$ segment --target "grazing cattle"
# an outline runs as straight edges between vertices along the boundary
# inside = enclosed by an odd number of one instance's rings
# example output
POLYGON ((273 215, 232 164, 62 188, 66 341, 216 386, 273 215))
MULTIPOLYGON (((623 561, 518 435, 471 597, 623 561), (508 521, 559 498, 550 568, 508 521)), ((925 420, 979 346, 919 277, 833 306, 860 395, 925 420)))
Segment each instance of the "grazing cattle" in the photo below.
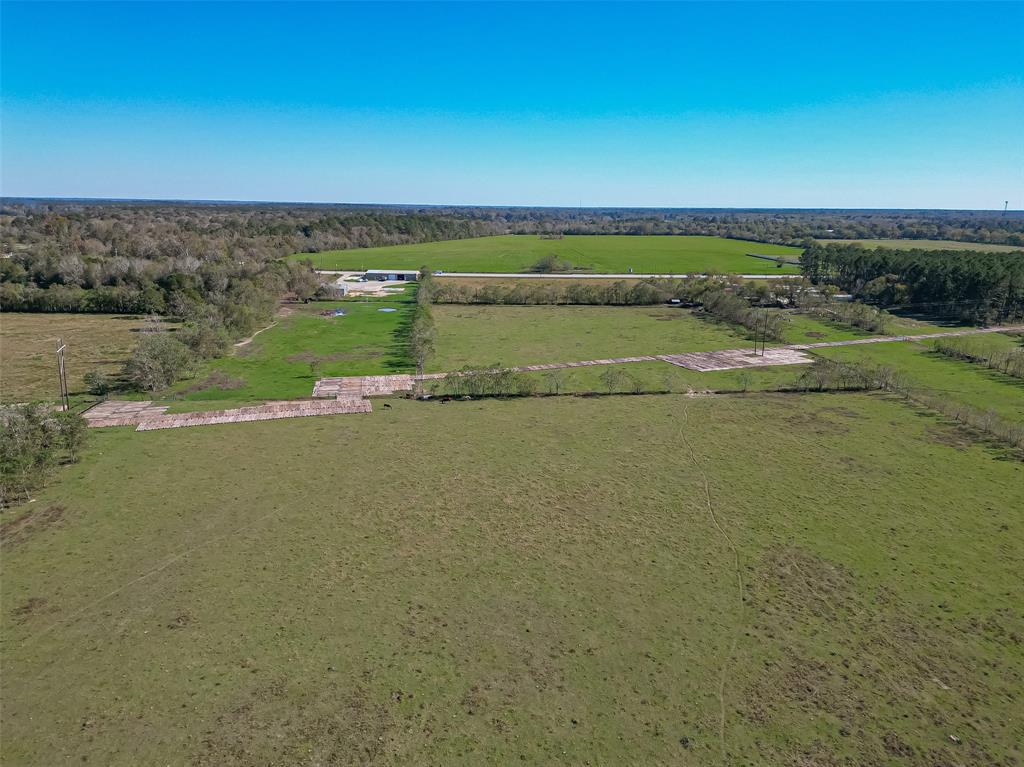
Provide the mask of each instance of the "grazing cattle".
POLYGON ((384 409, 392 409, 392 405, 385 403, 383 406, 384 409))

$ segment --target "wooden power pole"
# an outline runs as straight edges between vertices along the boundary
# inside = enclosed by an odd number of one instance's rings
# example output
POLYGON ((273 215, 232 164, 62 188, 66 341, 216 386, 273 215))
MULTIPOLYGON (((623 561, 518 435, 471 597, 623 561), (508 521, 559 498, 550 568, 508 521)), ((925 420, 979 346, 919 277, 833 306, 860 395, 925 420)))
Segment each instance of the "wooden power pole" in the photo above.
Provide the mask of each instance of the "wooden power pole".
POLYGON ((56 352, 57 360, 60 399, 63 410, 68 411, 70 406, 65 366, 65 353, 66 345, 62 339, 58 339, 56 352))

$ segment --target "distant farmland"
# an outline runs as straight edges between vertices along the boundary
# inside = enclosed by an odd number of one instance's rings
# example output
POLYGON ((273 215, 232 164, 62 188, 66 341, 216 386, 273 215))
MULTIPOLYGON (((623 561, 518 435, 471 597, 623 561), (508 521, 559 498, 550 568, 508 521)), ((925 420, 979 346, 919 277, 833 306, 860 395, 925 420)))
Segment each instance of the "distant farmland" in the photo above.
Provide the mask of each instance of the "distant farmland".
POLYGON ((998 244, 977 243, 948 240, 916 239, 819 239, 818 242, 825 245, 832 244, 853 244, 865 247, 888 248, 900 250, 923 249, 940 249, 997 252, 1024 251, 1024 247, 998 244))
POLYGON ((397 246, 346 250, 294 255, 293 259, 310 259, 318 269, 418 268, 425 265, 434 270, 465 272, 527 272, 539 259, 549 256, 571 263, 575 270, 593 273, 626 273, 631 269, 637 273, 686 273, 716 271, 730 273, 799 273, 799 267, 789 264, 778 266, 771 261, 746 255, 752 253, 774 256, 798 257, 802 251, 797 248, 715 237, 693 236, 635 236, 601 235, 569 236, 559 239, 544 239, 538 236, 510 235, 397 246))

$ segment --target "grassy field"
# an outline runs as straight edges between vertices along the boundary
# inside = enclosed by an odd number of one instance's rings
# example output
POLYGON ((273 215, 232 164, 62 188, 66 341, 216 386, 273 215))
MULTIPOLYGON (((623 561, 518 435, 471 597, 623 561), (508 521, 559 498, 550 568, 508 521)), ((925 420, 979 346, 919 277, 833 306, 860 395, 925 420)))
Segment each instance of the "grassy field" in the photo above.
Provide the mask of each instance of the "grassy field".
POLYGON ((233 402, 269 399, 309 398, 316 379, 323 376, 385 374, 411 372, 403 327, 413 306, 411 293, 403 297, 363 301, 317 302, 293 307, 294 313, 280 319, 279 324, 257 335, 249 345, 236 349, 233 355, 207 362, 195 377, 177 385, 170 395, 189 401, 215 401, 220 406, 233 402), (319 314, 337 308, 346 312, 344 317, 324 317, 319 314), (389 313, 379 311, 387 308, 397 310, 389 313))
MULTIPOLYGON (((844 323, 787 310, 775 310, 782 314, 786 319, 783 342, 788 344, 811 343, 826 341, 840 341, 871 337, 879 335, 844 323)), ((916 335, 943 332, 951 327, 903 317, 891 316, 889 329, 884 335, 916 335)))
MULTIPOLYGON (((805 366, 799 365, 702 372, 694 371, 659 361, 655 361, 520 373, 534 381, 534 392, 538 394, 568 393, 593 394, 604 394, 608 392, 608 380, 612 381, 615 393, 710 392, 755 392, 797 387, 797 380, 805 366), (618 371, 619 377, 610 379, 604 377, 608 370, 618 371)), ((434 395, 459 394, 444 379, 427 384, 426 390, 434 395)))
POLYGON ((569 236, 556 240, 546 240, 537 236, 510 235, 410 245, 322 252, 314 254, 296 254, 293 259, 310 259, 318 269, 343 269, 397 268, 417 269, 425 265, 434 270, 470 272, 525 272, 541 257, 551 255, 569 261, 582 270, 599 273, 626 273, 631 268, 638 273, 689 273, 715 271, 726 273, 799 273, 799 267, 788 265, 779 268, 772 261, 750 257, 748 253, 797 257, 801 251, 797 248, 712 237, 686 236, 569 236))
POLYGON ((3 760, 18 765, 458 764, 1017 764, 1023 759, 1024 726, 1016 709, 1024 668, 1018 577, 1024 565, 1024 465, 966 440, 953 426, 882 395, 834 395, 692 398, 678 395, 469 402, 444 405, 399 400, 373 414, 151 432, 108 430, 32 504, 3 514, 3 760))
MULTIPOLYGON (((905 374, 915 386, 935 392, 985 411, 991 410, 1004 418, 1024 423, 1024 381, 970 362, 955 360, 933 351, 934 341, 924 341, 919 343, 887 343, 820 349, 815 352, 830 358, 845 360, 865 360, 873 364, 889 366, 905 374)), ((986 343, 997 345, 1014 343, 1004 335, 1005 341, 987 338, 986 343)))
POLYGON ((920 249, 970 250, 995 252, 1024 251, 1024 247, 997 244, 975 243, 945 240, 911 239, 869 239, 865 240, 845 239, 822 239, 817 242, 824 244, 855 244, 867 247, 880 247, 903 250, 920 249))
POLYGON ((83 377, 89 370, 96 369, 108 374, 116 374, 138 340, 138 331, 145 323, 145 318, 123 315, 24 313, 1 313, 0 321, 0 401, 15 402, 37 399, 56 400, 57 395, 55 347, 57 338, 63 338, 66 344, 66 368, 70 391, 77 393, 83 390, 83 377))
POLYGON ((457 370, 465 366, 519 365, 618 357, 735 348, 751 343, 728 325, 698 318, 688 309, 668 307, 437 305, 433 309, 437 330, 436 354, 430 363, 431 369, 439 371, 457 370))

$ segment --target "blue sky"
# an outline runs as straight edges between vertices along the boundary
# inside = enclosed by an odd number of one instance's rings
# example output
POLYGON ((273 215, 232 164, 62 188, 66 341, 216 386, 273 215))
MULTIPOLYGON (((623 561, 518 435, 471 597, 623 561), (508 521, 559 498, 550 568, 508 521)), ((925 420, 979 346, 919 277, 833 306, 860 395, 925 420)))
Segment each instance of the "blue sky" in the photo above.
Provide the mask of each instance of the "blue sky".
POLYGON ((5 195, 465 204, 778 207, 905 207, 1024 208, 1024 3, 872 3, 438 4, 2 2, 0 191, 5 195))

